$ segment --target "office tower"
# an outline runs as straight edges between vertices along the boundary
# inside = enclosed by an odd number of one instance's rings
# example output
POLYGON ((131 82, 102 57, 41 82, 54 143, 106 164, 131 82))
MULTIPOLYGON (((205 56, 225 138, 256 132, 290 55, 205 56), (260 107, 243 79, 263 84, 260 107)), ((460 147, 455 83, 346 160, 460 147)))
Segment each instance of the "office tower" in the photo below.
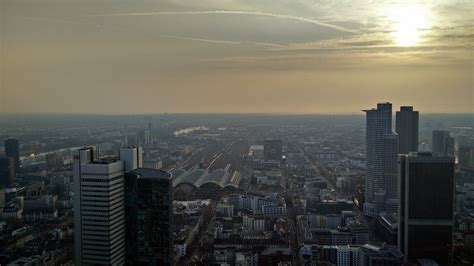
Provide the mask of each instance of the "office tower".
POLYGON ((413 111, 413 107, 409 106, 402 106, 399 111, 396 112, 396 133, 398 134, 399 144, 399 154, 407 154, 410 152, 418 152, 418 135, 419 111, 413 111))
POLYGON ((438 154, 443 155, 454 156, 454 138, 450 136, 449 131, 443 130, 433 130, 432 135, 432 152, 438 154))
POLYGON ((454 158, 449 156, 442 156, 438 154, 424 153, 413 153, 409 155, 400 155, 399 162, 399 213, 398 246, 408 259, 413 260, 424 258, 434 259, 438 264, 443 265, 450 264, 452 257, 454 182, 454 158))
POLYGON ((124 161, 125 165, 125 170, 126 172, 139 168, 143 167, 143 151, 142 147, 136 146, 132 146, 134 147, 128 147, 120 150, 120 159, 124 161))
POLYGON ((8 187, 13 185, 15 181, 15 169, 14 158, 12 157, 0 157, 0 187, 8 187))
POLYGON ((281 161, 283 152, 282 151, 283 147, 282 140, 265 140, 264 143, 264 159, 267 160, 274 160, 281 161))
POLYGON ((126 169, 133 170, 135 166, 140 165, 138 161, 140 149, 134 147, 121 150, 120 154, 125 157, 120 160, 114 157, 109 157, 98 159, 96 148, 85 148, 77 151, 74 157, 73 171, 74 181, 74 213, 75 235, 75 255, 76 265, 90 265, 105 264, 119 265, 125 263, 125 217, 124 194, 124 174, 126 169))
POLYGON ((172 202, 172 187, 171 174, 165 171, 154 169, 140 168, 126 173, 125 178, 126 233, 127 253, 127 264, 132 265, 171 265, 173 260, 172 225, 172 215, 173 211, 172 202))
POLYGON ((380 206, 377 214, 384 211, 391 212, 397 212, 397 189, 398 157, 399 143, 397 134, 390 133, 385 135, 382 139, 382 181, 382 190, 385 195, 385 201, 383 204, 384 207, 380 206))
POLYGON ((459 140, 458 161, 459 166, 464 169, 469 169, 474 170, 474 138, 469 139, 468 137, 462 136, 459 140))
POLYGON ((11 139, 6 139, 4 143, 5 149, 5 153, 6 157, 13 157, 14 159, 15 169, 15 173, 17 173, 19 172, 20 164, 20 149, 19 142, 17 139, 9 138, 11 139))
MULTIPOLYGON (((396 182, 396 169, 398 149, 398 138, 396 134, 392 132, 392 103, 379 103, 376 109, 364 110, 366 114, 366 154, 367 174, 365 182, 365 194, 364 213, 369 216, 375 216, 385 210, 385 201, 391 203, 396 196, 394 185, 396 182)), ((391 206, 390 209, 396 208, 396 206, 391 206)))
POLYGON ((474 147, 466 146, 460 146, 459 149, 459 158, 458 162, 461 167, 465 169, 474 169, 474 147))

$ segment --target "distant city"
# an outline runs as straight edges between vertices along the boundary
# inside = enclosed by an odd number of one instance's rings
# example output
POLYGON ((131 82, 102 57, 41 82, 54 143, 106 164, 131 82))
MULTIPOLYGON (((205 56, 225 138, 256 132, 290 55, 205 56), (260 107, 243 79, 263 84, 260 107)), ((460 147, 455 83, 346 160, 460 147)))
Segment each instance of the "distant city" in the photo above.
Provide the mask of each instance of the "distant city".
POLYGON ((401 265, 474 265, 474 114, 423 114, 414 106, 402 106, 394 111, 391 102, 383 102, 367 107, 357 115, 158 114, 142 115, 0 115, 0 189, 0 265, 219 265, 242 266, 265 265, 285 266, 290 265, 386 266, 401 265))

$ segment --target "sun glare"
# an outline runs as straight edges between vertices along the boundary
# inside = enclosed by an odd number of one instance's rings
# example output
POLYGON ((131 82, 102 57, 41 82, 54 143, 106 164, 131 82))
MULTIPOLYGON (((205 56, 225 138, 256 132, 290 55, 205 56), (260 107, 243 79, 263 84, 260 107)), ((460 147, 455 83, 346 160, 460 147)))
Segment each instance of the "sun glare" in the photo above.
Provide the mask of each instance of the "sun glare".
POLYGON ((393 29, 392 36, 398 45, 403 46, 413 46, 420 42, 421 38, 421 30, 426 27, 428 23, 427 18, 427 12, 425 7, 420 5, 412 5, 410 6, 397 6, 391 7, 388 11, 388 18, 392 21, 393 25, 393 29))

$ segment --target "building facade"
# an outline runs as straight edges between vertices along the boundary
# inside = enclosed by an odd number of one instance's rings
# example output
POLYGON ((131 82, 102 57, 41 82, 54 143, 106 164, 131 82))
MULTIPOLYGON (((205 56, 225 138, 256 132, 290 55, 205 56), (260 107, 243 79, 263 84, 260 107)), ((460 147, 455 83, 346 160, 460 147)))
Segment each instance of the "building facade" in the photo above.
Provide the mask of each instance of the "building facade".
POLYGON ((399 142, 399 154, 407 154, 410 152, 418 152, 418 134, 419 116, 419 112, 413 110, 413 107, 409 106, 402 106, 399 111, 396 112, 396 133, 398 134, 399 142))
POLYGON ((74 213, 75 235, 75 265, 120 265, 125 263, 125 218, 124 175, 126 170, 131 170, 135 167, 140 167, 141 149, 136 147, 127 148, 120 150, 121 160, 114 157, 99 158, 95 147, 79 149, 74 156, 73 170, 74 184, 74 213))
POLYGON ((402 253, 410 260, 425 258, 434 259, 439 265, 448 265, 452 260, 453 216, 454 192, 454 157, 439 156, 428 153, 413 153, 409 155, 400 155, 399 163, 400 167, 399 174, 399 213, 398 246, 402 253))
POLYGON ((385 210, 385 201, 391 202, 396 195, 396 177, 398 146, 398 138, 396 134, 392 132, 392 103, 379 103, 376 109, 364 110, 366 114, 366 162, 367 174, 365 182, 365 194, 364 213, 368 216, 374 217, 385 210))
POLYGON ((15 167, 14 158, 12 157, 4 157, 0 156, 0 187, 8 187, 13 185, 15 181, 15 167))
POLYGON ((5 151, 5 156, 14 158, 15 170, 16 173, 18 173, 20 166, 20 147, 19 140, 17 139, 9 138, 11 139, 7 139, 4 141, 5 151))
POLYGON ((173 211, 172 198, 172 185, 171 174, 163 170, 139 168, 126 173, 125 178, 125 196, 126 220, 127 264, 132 265, 171 265, 173 257, 172 218, 173 211))

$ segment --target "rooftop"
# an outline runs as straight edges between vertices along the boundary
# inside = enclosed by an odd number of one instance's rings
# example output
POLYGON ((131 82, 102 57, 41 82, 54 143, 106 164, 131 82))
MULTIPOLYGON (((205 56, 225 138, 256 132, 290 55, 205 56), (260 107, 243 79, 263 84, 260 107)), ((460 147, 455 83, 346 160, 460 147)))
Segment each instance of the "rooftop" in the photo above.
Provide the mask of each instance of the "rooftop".
POLYGON ((132 173, 136 174, 140 176, 140 178, 149 178, 147 179, 163 178, 170 179, 172 175, 168 172, 167 171, 149 168, 140 168, 136 169, 129 172, 132 173))
POLYGON ((115 156, 105 156, 96 161, 93 161, 87 164, 109 164, 114 163, 120 160, 115 156))

